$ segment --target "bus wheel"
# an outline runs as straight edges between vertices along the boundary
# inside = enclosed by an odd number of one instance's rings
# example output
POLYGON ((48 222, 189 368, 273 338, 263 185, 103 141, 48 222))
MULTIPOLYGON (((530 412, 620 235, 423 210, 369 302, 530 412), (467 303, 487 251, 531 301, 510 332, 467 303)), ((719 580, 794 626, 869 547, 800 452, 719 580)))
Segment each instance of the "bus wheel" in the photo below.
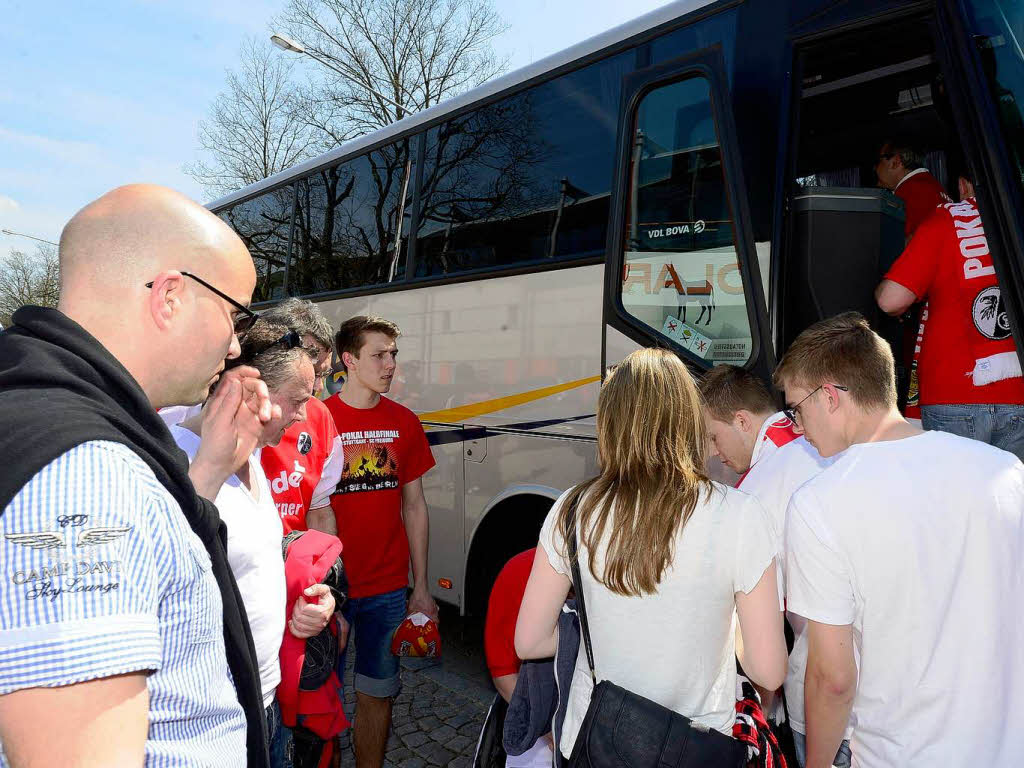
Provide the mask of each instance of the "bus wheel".
POLYGON ((523 495, 504 500, 491 510, 480 524, 472 542, 467 565, 466 584, 466 612, 470 615, 484 616, 492 585, 508 560, 519 553, 536 546, 541 526, 554 501, 548 498, 532 495, 523 495))

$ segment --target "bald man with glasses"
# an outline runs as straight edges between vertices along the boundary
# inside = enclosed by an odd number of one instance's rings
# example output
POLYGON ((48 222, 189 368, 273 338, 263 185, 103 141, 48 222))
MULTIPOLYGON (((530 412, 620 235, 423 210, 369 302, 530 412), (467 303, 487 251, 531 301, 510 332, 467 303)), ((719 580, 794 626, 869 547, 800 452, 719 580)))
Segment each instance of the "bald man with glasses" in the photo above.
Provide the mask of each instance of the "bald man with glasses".
POLYGON ((225 553, 226 530, 210 500, 253 449, 264 425, 277 414, 257 371, 242 366, 225 373, 225 361, 239 356, 238 334, 250 329, 256 316, 247 308, 256 279, 253 262, 241 240, 218 218, 175 191, 136 184, 114 190, 80 210, 65 227, 60 242, 60 301, 57 309, 22 307, 0 341, 0 520, 0 765, 161 766, 267 766, 263 709, 251 633, 225 553), (202 445, 190 466, 156 412, 162 406, 203 401, 222 378, 204 414, 202 445))

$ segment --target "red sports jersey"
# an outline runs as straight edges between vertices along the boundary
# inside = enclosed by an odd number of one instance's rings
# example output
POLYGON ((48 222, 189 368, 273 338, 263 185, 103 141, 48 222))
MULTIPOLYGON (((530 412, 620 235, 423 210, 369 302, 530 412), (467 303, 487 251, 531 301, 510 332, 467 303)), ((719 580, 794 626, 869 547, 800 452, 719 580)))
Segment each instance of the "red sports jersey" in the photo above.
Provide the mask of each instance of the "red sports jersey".
POLYGON ((307 420, 293 425, 287 430, 278 445, 263 447, 261 454, 261 463, 266 474, 286 535, 292 530, 306 530, 306 514, 311 506, 315 490, 324 473, 324 468, 335 444, 338 434, 331 414, 321 401, 311 397, 306 406, 307 420))
POLYGON ((514 650, 514 634, 520 607, 536 552, 535 547, 515 556, 508 561, 499 574, 492 588, 486 615, 484 645, 486 660, 492 678, 518 673, 521 662, 514 650))
MULTIPOLYGON (((976 387, 972 378, 977 356, 974 338, 980 332, 993 339, 992 331, 984 331, 984 307, 965 310, 961 296, 961 276, 971 271, 970 248, 962 252, 960 234, 969 234, 983 243, 985 235, 976 236, 975 227, 980 228, 980 220, 972 200, 940 208, 920 227, 907 247, 885 277, 907 288, 919 298, 928 300, 927 320, 917 367, 921 405, 956 404, 1024 404, 1024 380, 1018 376, 976 387)), ((1000 338, 1012 340, 1006 327, 1000 338)))
POLYGON ((386 593, 408 585, 409 547, 402 516, 402 487, 422 476, 435 463, 422 426, 413 412, 383 396, 374 408, 363 409, 352 408, 335 395, 325 400, 341 439, 342 467, 340 480, 330 500, 336 519, 338 534, 345 548, 345 564, 350 586, 350 597, 363 597, 386 593))
POLYGON ((937 207, 951 201, 939 182, 924 168, 910 172, 893 191, 896 196, 903 200, 905 208, 905 236, 910 237, 916 230, 934 211, 937 207))

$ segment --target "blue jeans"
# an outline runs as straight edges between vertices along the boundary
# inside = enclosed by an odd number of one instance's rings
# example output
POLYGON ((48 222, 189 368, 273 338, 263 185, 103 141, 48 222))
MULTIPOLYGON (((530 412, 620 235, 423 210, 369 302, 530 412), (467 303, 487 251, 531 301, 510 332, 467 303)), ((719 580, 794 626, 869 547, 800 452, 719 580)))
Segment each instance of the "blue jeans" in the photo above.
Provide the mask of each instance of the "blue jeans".
POLYGON ((945 404, 941 405, 926 405, 921 407, 922 425, 926 430, 938 430, 981 441, 1015 454, 1024 462, 1024 406, 1018 405, 966 404, 945 404))
MULTIPOLYGON (((839 748, 833 761, 834 768, 850 768, 852 761, 849 740, 843 740, 839 748)), ((794 745, 798 762, 800 768, 804 768, 806 764, 806 736, 793 729, 794 745)))
POLYGON ((338 669, 339 680, 343 680, 348 647, 355 641, 355 675, 354 686, 356 691, 377 698, 388 698, 396 696, 401 688, 399 658, 391 653, 391 643, 394 632, 406 617, 406 589, 402 588, 391 592, 359 598, 349 598, 342 610, 343 616, 350 626, 349 643, 339 656, 338 669))
POLYGON ((278 702, 275 700, 265 711, 265 715, 267 730, 268 747, 271 768, 289 768, 291 764, 290 755, 291 730, 283 725, 282 716, 278 702))

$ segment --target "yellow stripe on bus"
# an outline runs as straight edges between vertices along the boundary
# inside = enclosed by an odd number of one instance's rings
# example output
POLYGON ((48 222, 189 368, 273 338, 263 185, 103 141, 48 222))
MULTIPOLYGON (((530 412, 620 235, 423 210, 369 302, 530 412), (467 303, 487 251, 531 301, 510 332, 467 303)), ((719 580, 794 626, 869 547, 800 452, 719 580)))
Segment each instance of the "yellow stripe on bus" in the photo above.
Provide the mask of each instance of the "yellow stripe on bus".
POLYGON ((418 414, 421 421, 427 421, 457 424, 472 418, 517 406, 599 381, 602 376, 596 375, 589 377, 516 394, 442 410, 418 414))

